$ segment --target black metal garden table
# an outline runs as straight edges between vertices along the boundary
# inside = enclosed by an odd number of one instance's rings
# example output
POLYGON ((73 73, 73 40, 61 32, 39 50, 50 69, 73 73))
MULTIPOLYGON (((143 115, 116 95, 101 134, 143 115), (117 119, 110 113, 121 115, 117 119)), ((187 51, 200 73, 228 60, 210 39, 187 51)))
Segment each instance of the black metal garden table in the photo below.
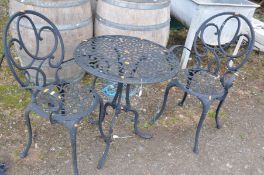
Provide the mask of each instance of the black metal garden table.
POLYGON ((145 84, 158 83, 170 79, 175 76, 179 68, 179 63, 175 55, 166 48, 160 45, 150 41, 134 37, 115 35, 109 35, 107 36, 103 36, 95 37, 81 43, 76 49, 74 55, 77 64, 87 72, 104 79, 118 83, 116 94, 111 102, 107 102, 101 110, 99 120, 99 130, 106 143, 106 147, 102 157, 98 165, 99 169, 103 167, 108 154, 113 132, 113 128, 119 115, 122 110, 126 112, 131 112, 135 114, 134 123, 134 132, 142 138, 149 139, 151 135, 140 131, 138 127, 139 119, 139 115, 137 111, 131 107, 129 96, 131 84, 145 84), (114 115, 110 123, 108 134, 106 135, 103 128, 103 124, 106 112, 107 106, 111 106, 114 110, 114 115), (125 105, 121 104, 121 101, 123 89, 125 89, 125 105))

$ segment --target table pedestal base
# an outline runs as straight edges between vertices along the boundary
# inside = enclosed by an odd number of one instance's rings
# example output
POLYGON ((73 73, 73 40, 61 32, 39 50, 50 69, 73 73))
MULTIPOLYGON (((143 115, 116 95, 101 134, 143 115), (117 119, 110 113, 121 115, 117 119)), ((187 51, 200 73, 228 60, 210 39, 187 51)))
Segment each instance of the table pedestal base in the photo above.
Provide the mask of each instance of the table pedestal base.
POLYGON ((130 102, 129 96, 130 88, 130 84, 126 84, 126 90, 125 105, 122 105, 121 102, 122 95, 124 84, 122 83, 118 83, 118 85, 116 93, 112 101, 113 102, 108 102, 105 104, 103 109, 101 109, 99 119, 99 128, 101 136, 102 136, 106 143, 106 147, 101 159, 100 160, 97 167, 99 169, 101 169, 104 165, 107 158, 110 147, 111 139, 112 141, 113 129, 114 127, 118 118, 118 117, 122 110, 126 112, 130 112, 134 113, 134 130, 135 134, 145 139, 150 139, 152 136, 139 130, 138 126, 139 120, 139 115, 137 111, 131 107, 130 102), (108 107, 111 106, 114 110, 114 114, 111 120, 109 128, 108 135, 106 135, 103 128, 103 124, 106 113, 107 107, 108 107))

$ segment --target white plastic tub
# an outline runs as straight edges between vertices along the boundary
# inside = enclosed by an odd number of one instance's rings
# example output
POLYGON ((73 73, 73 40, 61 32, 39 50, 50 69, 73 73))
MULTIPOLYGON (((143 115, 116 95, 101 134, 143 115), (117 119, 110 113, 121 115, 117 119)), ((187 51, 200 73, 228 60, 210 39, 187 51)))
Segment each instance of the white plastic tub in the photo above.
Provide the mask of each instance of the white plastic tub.
MULTIPOLYGON (((173 16, 189 28, 188 34, 186 39, 185 46, 190 49, 192 48, 193 41, 196 31, 203 21, 217 13, 225 12, 229 11, 230 12, 236 12, 244 15, 250 19, 252 19, 255 9, 260 6, 254 3, 244 0, 171 0, 171 12, 173 16)), ((188 50, 184 50, 181 61, 182 68, 186 67, 190 54, 188 50)), ((207 41, 212 44, 216 41, 207 41)), ((230 26, 230 32, 232 29, 231 24, 230 26)), ((221 21, 217 21, 218 23, 223 22, 221 21)), ((209 36, 208 36, 208 38, 214 38, 209 36)))

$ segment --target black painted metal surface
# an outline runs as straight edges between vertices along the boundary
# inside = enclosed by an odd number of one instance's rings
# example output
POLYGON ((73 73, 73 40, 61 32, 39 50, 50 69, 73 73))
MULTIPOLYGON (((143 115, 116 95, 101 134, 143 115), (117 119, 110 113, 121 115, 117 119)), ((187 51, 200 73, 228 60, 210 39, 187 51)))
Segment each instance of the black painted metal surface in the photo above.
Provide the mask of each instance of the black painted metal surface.
MULTIPOLYGON (((235 79, 237 71, 246 63, 253 49, 255 40, 255 36, 253 28, 249 20, 243 15, 232 12, 226 12, 217 14, 209 18, 203 22, 197 31, 195 36, 193 49, 194 51, 194 57, 187 69, 179 71, 173 79, 168 85, 165 91, 164 98, 161 108, 151 119, 150 124, 153 124, 162 114, 165 108, 169 92, 172 87, 177 87, 184 91, 184 95, 182 100, 178 106, 182 106, 188 94, 196 96, 201 102, 203 106, 203 110, 197 127, 193 152, 198 153, 198 145, 200 132, 207 113, 211 105, 216 100, 220 101, 215 114, 216 125, 217 129, 221 127, 219 119, 219 112, 235 79), (230 22, 237 29, 233 31, 229 30, 229 34, 233 34, 229 41, 229 42, 223 44, 222 40, 223 38, 224 32, 230 22), (212 46, 206 43, 205 36, 207 32, 214 32, 214 35, 218 42, 218 45, 212 46), (224 22, 220 24, 214 22, 219 21, 217 18, 221 18, 224 22)), ((174 50, 185 47, 177 46, 173 46, 174 50)))
POLYGON ((128 36, 122 36, 110 35, 108 36, 101 36, 90 39, 80 44, 75 51, 74 56, 77 64, 78 64, 88 72, 99 77, 113 81, 130 84, 135 84, 158 83, 170 79, 177 73, 179 66, 178 60, 177 60, 175 55, 170 52, 164 47, 150 41, 128 36))
POLYGON ((138 126, 139 120, 139 115, 137 111, 131 107, 129 96, 130 96, 130 85, 135 84, 158 83, 169 79, 175 76, 179 68, 179 64, 178 60, 171 50, 147 40, 143 40, 135 37, 113 35, 111 36, 101 36, 93 38, 80 44, 76 49, 74 55, 77 64, 78 64, 89 73, 108 80, 118 82, 116 93, 112 101, 113 102, 106 102, 103 108, 101 105, 99 121, 99 130, 106 143, 105 150, 98 164, 98 169, 101 169, 104 165, 107 158, 110 147, 110 144, 112 140, 114 127, 121 111, 128 112, 132 112, 134 115, 134 133, 145 139, 149 139, 153 136, 149 134, 141 132, 138 126), (108 107, 112 107, 114 109, 114 113, 109 124, 108 131, 106 132, 103 126, 105 119, 106 111, 108 107), (125 105, 121 104, 123 90, 124 88, 126 92, 125 105))
POLYGON ((72 160, 75 175, 78 175, 76 148, 76 142, 77 126, 80 121, 94 111, 100 100, 100 98, 94 90, 73 82, 67 82, 60 78, 60 70, 63 69, 63 64, 72 60, 64 60, 64 46, 62 38, 56 26, 47 18, 38 12, 28 10, 23 12, 18 12, 11 16, 7 23, 4 31, 3 44, 5 57, 10 68, 15 78, 22 87, 31 93, 31 102, 26 108, 24 116, 25 124, 28 130, 28 142, 24 150, 21 154, 21 158, 26 157, 32 142, 32 131, 29 113, 34 112, 40 116, 50 120, 51 124, 58 123, 64 125, 69 131, 72 149, 72 160), (27 45, 27 37, 23 36, 23 33, 20 29, 20 22, 25 21, 32 26, 32 34, 35 38, 35 49, 33 49, 27 45), (40 49, 44 40, 43 35, 44 31, 50 33, 50 41, 54 41, 50 45, 50 52, 40 54, 40 49), (23 51, 24 54, 27 55, 28 61, 26 65, 21 65, 14 54, 14 46, 23 51), (46 73, 43 69, 43 66, 47 67, 54 72, 54 81, 47 81, 46 73), (38 29, 36 27, 34 20, 41 20, 46 23, 38 29), (10 40, 8 37, 8 33, 12 28, 16 29, 10 40))

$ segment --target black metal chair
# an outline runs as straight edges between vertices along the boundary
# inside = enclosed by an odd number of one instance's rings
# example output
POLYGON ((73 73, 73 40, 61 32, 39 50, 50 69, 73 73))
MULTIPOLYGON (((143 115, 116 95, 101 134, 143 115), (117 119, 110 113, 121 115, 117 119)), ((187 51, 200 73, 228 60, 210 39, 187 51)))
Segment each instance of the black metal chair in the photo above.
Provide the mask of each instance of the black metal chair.
MULTIPOLYGON (((152 124, 160 117, 164 110, 169 92, 172 87, 177 87, 184 91, 184 95, 182 100, 179 104, 179 107, 183 105, 188 94, 195 96, 200 100, 203 106, 203 110, 196 131, 194 149, 193 148, 194 153, 198 153, 199 136, 202 125, 206 117, 208 111, 213 101, 218 100, 219 104, 216 110, 215 119, 217 128, 221 127, 219 120, 219 112, 228 94, 229 89, 231 88, 235 79, 236 73, 247 61, 253 49, 255 38, 254 30, 249 20, 245 16, 231 12, 224 12, 213 16, 204 21, 196 32, 193 49, 194 51, 194 58, 189 64, 187 69, 184 69, 178 72, 175 78, 170 81, 166 88, 163 102, 161 108, 150 120, 150 124, 152 124)), ((178 53, 180 47, 181 48, 188 49, 181 46, 173 46, 174 52, 178 53)))
POLYGON ((77 127, 83 118, 90 115, 101 101, 99 96, 91 87, 90 89, 84 86, 79 83, 67 81, 60 78, 61 73, 64 64, 70 61, 75 61, 72 59, 68 60, 64 60, 64 45, 60 33, 54 24, 47 18, 43 15, 37 12, 27 10, 23 12, 18 12, 11 16, 6 25, 4 31, 3 44, 5 56, 9 66, 16 80, 17 80, 21 87, 27 90, 31 93, 31 102, 26 108, 24 116, 25 124, 28 130, 28 142, 20 156, 22 158, 26 157, 32 142, 32 130, 29 116, 30 112, 34 112, 43 117, 50 120, 51 124, 63 124, 69 131, 72 150, 72 160, 75 175, 78 175, 76 148, 76 143, 77 127), (34 38, 35 46, 29 45, 26 46, 27 38, 23 36, 22 28, 29 27, 32 29, 32 34, 34 38), (12 48, 19 50, 27 59, 27 63, 19 64, 15 58, 14 51, 12 48), (51 39, 48 39, 50 50, 48 53, 40 53, 41 45, 46 41, 44 36, 51 36, 51 39), (11 39, 9 39, 8 34, 10 30, 13 30, 11 39), (48 79, 47 76, 47 70, 50 77, 55 77, 52 79, 48 79), (36 19, 40 23, 38 24, 33 23, 36 19), (22 25, 21 21, 24 21, 22 25))

